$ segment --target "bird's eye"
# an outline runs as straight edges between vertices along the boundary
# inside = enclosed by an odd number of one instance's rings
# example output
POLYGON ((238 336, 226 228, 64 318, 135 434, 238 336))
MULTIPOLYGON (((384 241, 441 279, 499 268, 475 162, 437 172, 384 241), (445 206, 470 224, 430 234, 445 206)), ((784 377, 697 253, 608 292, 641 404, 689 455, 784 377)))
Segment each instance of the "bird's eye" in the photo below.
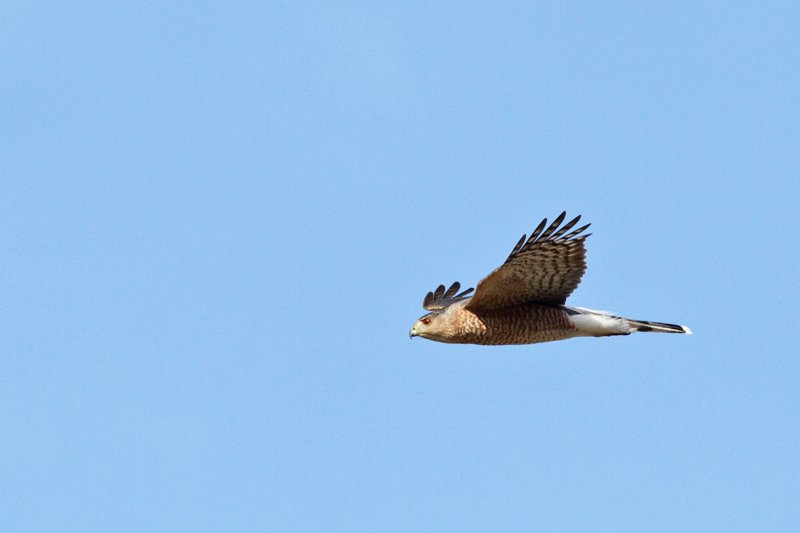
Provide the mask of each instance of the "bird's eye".
POLYGON ((422 318, 421 321, 424 325, 428 325, 430 322, 431 321, 430 318, 425 317, 427 318, 422 318))

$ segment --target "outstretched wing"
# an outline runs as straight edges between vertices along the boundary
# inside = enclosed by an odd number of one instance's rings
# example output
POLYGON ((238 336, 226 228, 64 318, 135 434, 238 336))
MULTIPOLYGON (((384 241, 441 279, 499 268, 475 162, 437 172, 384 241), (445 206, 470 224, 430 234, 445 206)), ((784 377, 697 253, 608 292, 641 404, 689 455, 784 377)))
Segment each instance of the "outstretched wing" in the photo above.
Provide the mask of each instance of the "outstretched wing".
POLYGON ((458 301, 465 299, 474 289, 470 288, 458 294, 460 287, 460 282, 454 282, 445 292, 445 285, 440 285, 434 292, 428 292, 423 301, 423 308, 430 311, 441 310, 458 301))
POLYGON ((586 269, 584 240, 590 235, 579 235, 590 225, 588 224, 568 233, 580 220, 580 215, 558 229, 567 214, 563 211, 546 230, 547 219, 543 220, 527 240, 524 234, 504 263, 480 282, 474 295, 466 308, 479 309, 487 309, 511 306, 531 302, 555 305, 563 304, 578 285, 586 269))

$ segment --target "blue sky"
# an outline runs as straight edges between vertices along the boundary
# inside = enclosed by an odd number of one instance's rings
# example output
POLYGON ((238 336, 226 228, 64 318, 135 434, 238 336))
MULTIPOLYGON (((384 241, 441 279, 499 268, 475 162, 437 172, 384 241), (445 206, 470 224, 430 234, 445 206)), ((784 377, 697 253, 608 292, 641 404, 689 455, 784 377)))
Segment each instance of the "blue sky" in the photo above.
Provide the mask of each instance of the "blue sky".
POLYGON ((800 523, 800 368, 796 326, 800 144, 800 10, 794 2, 709 2, 349 3, 9 3, 0 17, 3 178, 0 182, 3 355, 0 359, 0 523, 7 531, 789 531, 800 523), (522 233, 563 210, 592 222, 587 274, 569 302, 637 318, 689 324, 694 336, 647 334, 512 347, 451 346, 406 336, 428 289, 457 280, 471 287, 504 259, 522 233))

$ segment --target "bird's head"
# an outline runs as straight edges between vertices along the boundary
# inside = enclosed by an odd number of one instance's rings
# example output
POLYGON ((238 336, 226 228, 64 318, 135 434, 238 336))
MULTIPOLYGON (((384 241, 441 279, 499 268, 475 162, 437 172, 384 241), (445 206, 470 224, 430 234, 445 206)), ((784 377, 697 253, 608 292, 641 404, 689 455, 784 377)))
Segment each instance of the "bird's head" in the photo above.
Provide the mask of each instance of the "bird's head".
POLYGON ((433 312, 420 317, 413 325, 409 333, 410 338, 417 336, 433 340, 443 340, 449 337, 449 323, 443 318, 444 313, 440 312, 433 312))

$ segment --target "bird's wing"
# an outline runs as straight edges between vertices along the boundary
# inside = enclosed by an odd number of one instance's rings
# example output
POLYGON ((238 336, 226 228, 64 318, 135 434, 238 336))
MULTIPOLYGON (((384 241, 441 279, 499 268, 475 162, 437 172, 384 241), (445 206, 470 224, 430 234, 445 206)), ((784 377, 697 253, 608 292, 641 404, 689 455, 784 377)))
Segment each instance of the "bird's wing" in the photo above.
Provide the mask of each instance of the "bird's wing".
POLYGON ((440 285, 434 292, 428 292, 423 301, 423 308, 430 311, 441 310, 458 301, 465 299, 474 289, 470 288, 458 294, 460 287, 460 282, 455 282, 446 291, 444 285, 440 285))
POLYGON ((584 241, 590 234, 580 235, 590 224, 583 226, 568 233, 580 220, 579 216, 559 228, 566 215, 564 211, 545 230, 547 219, 542 221, 528 239, 524 234, 505 262, 480 282, 475 293, 466 307, 470 309, 489 309, 511 306, 531 302, 555 305, 563 304, 578 285, 586 269, 584 241))

